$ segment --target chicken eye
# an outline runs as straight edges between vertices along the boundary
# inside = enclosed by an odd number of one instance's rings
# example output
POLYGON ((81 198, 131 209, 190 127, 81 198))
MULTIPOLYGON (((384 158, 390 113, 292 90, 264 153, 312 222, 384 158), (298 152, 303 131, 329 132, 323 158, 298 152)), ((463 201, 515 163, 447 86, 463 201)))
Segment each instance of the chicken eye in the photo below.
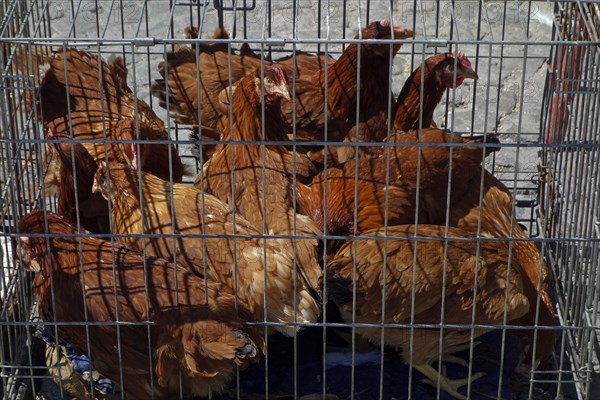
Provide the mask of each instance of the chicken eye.
POLYGON ((272 84, 273 82, 271 78, 267 77, 265 77, 265 84, 272 84))

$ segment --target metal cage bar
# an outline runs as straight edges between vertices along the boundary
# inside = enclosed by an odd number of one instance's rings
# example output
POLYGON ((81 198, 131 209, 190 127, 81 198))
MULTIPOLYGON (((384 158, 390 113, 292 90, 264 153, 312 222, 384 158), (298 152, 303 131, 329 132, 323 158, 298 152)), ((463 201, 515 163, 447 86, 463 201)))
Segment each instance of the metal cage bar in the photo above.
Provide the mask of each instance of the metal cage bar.
MULTIPOLYGON (((58 210, 56 194, 46 192, 47 181, 57 177, 49 158, 50 147, 36 107, 26 107, 26 100, 34 98, 40 81, 38 52, 70 47, 86 50, 101 60, 113 54, 122 55, 129 70, 128 81, 135 97, 146 102, 164 122, 170 139, 156 142, 173 144, 189 171, 183 182, 190 183, 205 161, 199 148, 215 141, 189 139, 190 127, 176 122, 149 93, 159 64, 173 48, 190 45, 197 60, 201 46, 215 41, 207 38, 217 26, 230 32, 230 39, 217 40, 228 47, 228 69, 237 50, 245 44, 261 58, 261 77, 270 60, 289 55, 295 60, 302 51, 338 58, 351 44, 364 42, 353 35, 372 21, 387 19, 417 32, 415 40, 407 40, 390 64, 388 114, 394 110, 394 98, 410 74, 431 55, 462 49, 471 59, 480 79, 446 92, 433 117, 439 126, 467 136, 497 134, 501 149, 481 165, 508 188, 514 199, 512 225, 520 224, 546 260, 554 283, 553 294, 560 323, 553 365, 526 378, 513 378, 517 398, 555 397, 592 399, 598 396, 600 303, 598 262, 600 258, 600 140, 600 5, 579 1, 469 2, 417 0, 404 1, 324 0, 310 4, 298 1, 202 0, 152 2, 145 0, 11 0, 0 3, 0 161, 0 326, 0 375, 4 398, 23 398, 28 391, 34 395, 54 391, 55 398, 65 394, 50 382, 62 379, 38 352, 46 346, 35 329, 45 323, 56 337, 58 321, 39 321, 30 275, 21 268, 13 246, 19 219, 33 209, 58 210), (198 27, 198 39, 182 40, 184 26, 198 27)), ((339 378, 332 366, 340 354, 328 350, 330 337, 343 328, 351 328, 345 351, 350 352, 348 391, 338 397, 361 398, 363 357, 378 366, 373 398, 386 398, 395 352, 382 344, 366 355, 360 352, 365 345, 357 332, 363 327, 381 328, 381 333, 400 328, 409 330, 412 338, 428 329, 438 329, 440 336, 458 326, 448 322, 442 305, 439 324, 384 323, 388 312, 383 301, 380 324, 340 323, 331 309, 322 307, 322 320, 309 325, 295 320, 291 325, 318 327, 319 354, 317 395, 325 397, 339 378)), ((282 356, 293 359, 289 395, 300 397, 307 372, 299 333, 282 356)), ((268 397, 277 380, 277 344, 263 357, 262 388, 268 397)), ((493 326, 499 330, 500 368, 506 368, 514 327, 506 322, 493 326)), ((334 241, 367 239, 359 234, 336 235, 326 231, 320 238, 325 272, 331 256, 326 249, 334 241)), ((118 144, 133 144, 139 154, 146 141, 140 139, 141 111, 135 102, 135 138, 118 144)), ((468 376, 473 376, 475 330, 479 328, 474 311, 472 321, 460 327, 471 329, 468 376)), ((292 258, 297 271, 298 243, 309 238, 296 233, 296 221, 290 235, 276 236, 294 241, 292 258)), ((266 342, 275 342, 266 331, 286 324, 271 322, 266 314, 262 320, 247 324, 263 328, 266 342)), ((239 369, 228 396, 243 398, 245 379, 239 369)), ((419 398, 412 368, 408 370, 407 386, 401 394, 409 398, 419 398)), ((207 235, 203 216, 201 238, 232 238, 234 251, 245 236, 207 235)), ((102 108, 104 147, 116 144, 108 138, 108 111, 102 108)), ((267 240, 273 237, 265 223, 254 237, 262 240, 265 255, 267 240)), ((178 233, 162 235, 174 249, 171 261, 176 262, 178 233)), ((382 297, 387 296, 389 274, 384 252, 382 297)), ((382 249, 398 238, 388 234, 388 218, 386 214, 382 249)), ((342 145, 328 141, 327 132, 324 142, 308 142, 332 150, 342 145)), ((147 346, 152 346, 151 320, 135 323, 148 328, 147 346)), ((298 179, 296 157, 292 163, 294 196, 298 179)), ((503 375, 499 375, 497 390, 491 397, 502 398, 503 375)), ((290 93, 296 99, 298 81, 295 68, 290 93)), ((390 185, 390 154, 395 144, 389 144, 386 183, 390 185)), ((367 79, 369 71, 357 71, 358 86, 367 79)), ((476 383, 467 384, 471 398, 478 398, 476 383)), ((446 232, 448 236, 450 192, 446 198, 446 232)), ((295 141, 298 131, 293 127, 293 150, 307 143, 295 141)), ((108 233, 102 236, 113 244, 122 236, 108 233)), ((478 230, 476 240, 478 245, 490 240, 478 230)), ((357 142, 354 150, 382 145, 357 142)), ((359 305, 353 285, 353 319, 359 305)), ((508 237, 509 249, 525 238, 508 237)), ((116 317, 117 331, 130 323, 116 317)), ((354 200, 354 231, 360 205, 354 200)), ((357 123, 362 103, 356 102, 354 115, 357 123)), ((354 179, 354 197, 359 199, 358 178, 354 179)), ((442 398, 443 390, 438 387, 430 398, 442 398)), ((142 232, 140 238, 148 241, 158 236, 142 232)), ((325 103, 332 94, 328 85, 324 86, 325 103)), ((446 182, 451 189, 456 183, 449 174, 446 182)), ((325 63, 327 74, 335 73, 335 68, 325 63)), ((94 327, 91 320, 73 324, 94 327)), ((179 396, 185 397, 181 374, 179 396)), ((448 250, 448 237, 443 237, 445 255, 448 250)), ((268 185, 263 167, 261 185, 268 185)), ((386 211, 391 207, 386 193, 384 201, 386 211)), ((324 169, 335 168, 325 158, 324 169)), ((119 386, 127 385, 121 371, 119 386)), ((449 146, 451 156, 460 146, 449 146)), ((173 204, 175 192, 171 190, 168 196, 173 204)), ((201 121, 202 103, 196 113, 201 121)), ((91 382, 86 382, 89 391, 95 390, 91 382)), ((235 83, 229 71, 228 84, 235 83)), ((387 120, 388 136, 393 128, 387 120)), ((231 103, 227 115, 234 115, 231 103)), ((325 293, 330 283, 324 279, 325 293)), ((238 217, 234 211, 234 228, 238 217)))

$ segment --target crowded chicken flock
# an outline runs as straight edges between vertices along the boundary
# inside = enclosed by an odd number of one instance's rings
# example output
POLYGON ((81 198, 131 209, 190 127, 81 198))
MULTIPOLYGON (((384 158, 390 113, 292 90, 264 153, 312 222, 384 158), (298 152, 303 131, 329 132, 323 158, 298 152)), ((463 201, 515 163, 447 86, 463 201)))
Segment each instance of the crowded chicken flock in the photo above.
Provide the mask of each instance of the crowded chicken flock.
MULTIPOLYGON (((267 350, 268 336, 276 332, 292 337, 322 320, 324 305, 336 307, 343 322, 357 323, 356 333, 376 346, 383 343, 398 350, 406 363, 456 398, 466 398, 460 388, 481 375, 451 381, 436 364, 498 325, 519 325, 521 368, 531 371, 549 360, 553 350, 554 308, 549 296, 550 278, 540 253, 515 220, 511 192, 482 166, 486 156, 501 149, 495 136, 468 137, 437 128, 432 117, 446 90, 478 77, 466 54, 449 52, 430 56, 413 71, 396 98, 392 95, 389 81, 391 60, 413 32, 385 21, 370 23, 362 32, 363 42, 348 44, 338 59, 304 52, 274 60, 257 55, 246 43, 238 49, 221 40, 176 46, 159 67, 160 76, 150 90, 177 123, 191 126, 201 149, 202 166, 192 186, 181 182, 187 172, 164 125, 148 104, 136 98, 128 85, 124 58, 101 56, 69 47, 33 54, 38 67, 36 92, 25 104, 42 123, 46 137, 46 194, 57 197, 57 213, 38 209, 20 219, 16 241, 21 266, 35 273, 33 283, 41 319, 50 322, 141 322, 137 324, 58 325, 58 336, 89 356, 98 371, 118 383, 128 399, 204 396, 225 390, 235 372, 262 358, 267 350), (390 327, 381 324, 416 324, 413 335, 407 327, 390 327), (391 39, 394 43, 370 43, 367 39, 391 39), (469 327, 446 327, 440 336, 439 323, 469 327)), ((227 39, 228 33, 218 28, 210 38, 227 39)), ((199 31, 188 27, 186 36, 197 39, 199 31)))

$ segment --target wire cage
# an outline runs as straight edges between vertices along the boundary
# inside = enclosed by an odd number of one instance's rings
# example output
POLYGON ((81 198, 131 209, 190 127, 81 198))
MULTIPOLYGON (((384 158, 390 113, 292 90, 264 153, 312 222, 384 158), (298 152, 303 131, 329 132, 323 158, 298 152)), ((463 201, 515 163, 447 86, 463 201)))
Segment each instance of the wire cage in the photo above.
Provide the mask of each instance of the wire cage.
MULTIPOLYGON (((321 0, 313 2, 290 0, 164 0, 11 0, 0 3, 1 76, 0 163, 0 327, 0 374, 3 398, 127 398, 117 378, 108 384, 95 369, 93 355, 84 368, 86 350, 61 342, 57 327, 65 321, 41 321, 32 283, 33 274, 23 270, 16 245, 20 219, 35 208, 58 211, 58 194, 48 189, 57 175, 48 153, 52 142, 44 125, 38 90, 44 69, 37 55, 75 48, 106 60, 112 55, 123 55, 132 96, 145 102, 163 122, 170 142, 185 167, 182 183, 191 185, 205 160, 204 146, 213 144, 188 124, 178 123, 165 102, 151 95, 154 81, 160 78, 159 65, 171 51, 187 46, 198 56, 202 45, 222 42, 231 59, 244 44, 258 57, 263 68, 272 60, 308 53, 338 59, 351 44, 367 40, 353 37, 373 21, 386 20, 415 32, 415 38, 383 40, 383 44, 403 44, 391 63, 387 92, 380 93, 392 112, 395 98, 411 75, 429 56, 449 51, 466 53, 479 79, 465 81, 446 91, 432 117, 437 126, 466 137, 496 137, 498 149, 482 165, 512 194, 514 222, 527 238, 504 237, 508 243, 533 242, 547 265, 552 284, 550 293, 556 314, 556 343, 551 358, 528 374, 517 372, 523 347, 509 323, 494 323, 490 332, 476 339, 473 334, 461 356, 468 367, 438 364, 448 377, 460 378, 484 371, 488 375, 465 385, 462 394, 471 398, 595 399, 600 395, 598 352, 599 263, 600 213, 599 179, 600 95, 600 5, 590 2, 542 1, 419 1, 321 0), (229 31, 229 38, 205 39, 218 27, 229 31), (184 27, 198 27, 197 38, 184 37, 184 27)), ((444 390, 422 382, 423 377, 411 369, 412 361, 400 358, 396 348, 370 343, 359 336, 361 322, 343 322, 331 302, 323 301, 320 318, 285 340, 263 332, 267 345, 257 364, 235 370, 222 395, 209 390, 208 397, 225 398, 450 398, 444 390)), ((460 327, 437 322, 427 325, 408 320, 385 326, 384 332, 403 327, 412 339, 428 329, 438 332, 460 327)), ((327 241, 356 239, 355 235, 326 232, 317 235, 325 269, 335 255, 328 252, 327 241)), ((146 317, 138 322, 112 320, 114 326, 152 326, 154 322, 146 317)), ((132 115, 138 134, 142 111, 138 102, 132 115)), ((487 238, 479 231, 467 240, 483 246, 487 238)), ((357 69, 357 82, 367 81, 372 71, 357 69)), ((266 320, 245 322, 247 326, 279 326, 266 320)), ((530 323, 537 335, 545 330, 537 318, 530 323)), ((353 312, 359 307, 356 282, 353 286, 353 312)), ((260 239, 274 235, 262 226, 257 229, 260 239)), ((117 241, 121 237, 116 234, 103 234, 102 239, 117 241)), ((118 378, 124 367, 122 363, 111 367, 118 378)), ((290 83, 291 98, 296 98, 296 79, 290 83)), ((356 114, 370 103, 355 102, 356 114)), ((135 136, 128 143, 142 146, 145 142, 135 136)), ((393 243, 394 237, 384 233, 382 243, 393 243)), ((102 109, 102 124, 108 125, 107 110, 102 109)), ((474 332, 478 326, 473 322, 462 327, 474 332)), ((94 324, 84 320, 77 322, 89 330, 94 324)), ((529 307, 541 307, 538 295, 529 307)), ((451 197, 438 200, 448 208, 451 197)), ((291 239, 300 240, 302 235, 291 232, 291 239)), ((295 148, 306 144, 290 139, 295 148)), ((182 383, 178 398, 186 397, 182 383)), ((337 146, 325 140, 314 144, 337 146)), ((112 144, 105 136, 97 143, 112 144)), ((454 176, 444 178, 451 187, 454 176)), ((155 238, 142 233, 142 240, 155 238)))

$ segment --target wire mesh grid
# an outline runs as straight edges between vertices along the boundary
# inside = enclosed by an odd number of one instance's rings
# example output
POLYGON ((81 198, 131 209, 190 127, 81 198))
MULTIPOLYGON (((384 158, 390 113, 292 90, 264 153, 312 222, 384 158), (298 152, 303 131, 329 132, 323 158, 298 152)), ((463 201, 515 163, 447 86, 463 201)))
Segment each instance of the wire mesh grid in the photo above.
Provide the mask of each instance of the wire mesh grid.
MULTIPOLYGON (((485 159, 485 168, 505 185, 514 198, 515 220, 535 243, 548 263, 559 324, 553 358, 529 376, 513 372, 518 362, 514 355, 524 350, 508 321, 494 324, 496 336, 481 336, 482 345, 474 346, 475 323, 458 324, 471 331, 464 357, 470 367, 453 371, 450 362, 443 368, 449 377, 461 378, 481 371, 477 360, 492 359, 486 370, 490 379, 466 385, 470 398, 595 398, 597 392, 598 272, 598 120, 598 4, 577 2, 318 1, 313 3, 293 1, 90 1, 14 0, 0 4, 2 52, 2 110, 0 194, 2 288, 2 389, 5 398, 87 396, 106 397, 92 371, 76 385, 60 362, 78 360, 70 352, 90 353, 92 321, 79 320, 87 336, 81 349, 59 348, 41 341, 35 327, 45 325, 53 337, 63 338, 57 326, 76 328, 77 322, 40 321, 32 287, 33 274, 25 272, 15 257, 14 239, 19 219, 35 208, 58 211, 57 194, 48 190, 58 175, 48 157, 51 141, 41 120, 44 109, 27 106, 40 82, 38 52, 74 48, 105 59, 114 54, 124 56, 133 96, 146 102, 163 122, 175 151, 168 150, 170 160, 178 154, 187 169, 181 180, 189 185, 201 170, 211 140, 199 142, 188 124, 178 124, 150 93, 153 81, 159 78, 158 65, 174 47, 211 44, 212 40, 181 40, 185 26, 198 26, 198 37, 207 37, 217 26, 229 30, 231 39, 220 39, 231 57, 245 43, 261 58, 262 71, 271 58, 319 52, 337 59, 353 42, 352 37, 371 22, 386 19, 416 32, 415 38, 403 40, 388 76, 392 95, 398 94, 412 71, 433 54, 461 50, 468 56, 479 77, 445 93, 432 118, 440 126, 467 135, 497 135, 500 149, 485 159), (51 382, 62 382, 56 389, 51 382)), ((353 323, 340 320, 335 308, 322 306, 320 320, 311 322, 287 321, 308 328, 292 335, 291 342, 263 333, 268 345, 257 366, 238 369, 224 396, 211 393, 211 397, 271 397, 312 395, 345 398, 446 398, 446 392, 421 383, 421 376, 404 364, 414 365, 411 356, 398 361, 397 350, 365 342, 359 333, 366 324, 355 317, 359 303, 356 284, 351 297, 353 323)), ((397 328, 408 328, 410 339, 434 328, 439 336, 439 320, 429 325, 408 320, 385 323, 379 313, 380 335, 397 328)), ((123 397, 123 359, 110 372, 116 397, 123 397)), ((139 135, 142 111, 136 102, 132 116, 137 134, 123 144, 145 145, 139 135)), ((327 232, 316 235, 324 242, 354 239, 350 233, 327 232)), ((291 229, 290 238, 295 238, 293 256, 296 265, 302 235, 291 229)), ((162 236, 175 242, 180 234, 153 235, 141 229, 141 241, 162 236)), ((151 326, 153 320, 121 321, 116 326, 151 326)), ((264 224, 253 230, 257 239, 274 235, 264 224)), ((286 324, 261 319, 246 326, 282 326, 286 324)), ((321 244, 323 267, 335 257, 321 244)), ((383 235, 383 247, 401 239, 390 233, 383 235)), ((102 132, 108 129, 107 109, 102 108, 102 132)), ((358 69, 357 80, 367 80, 371 71, 358 69)), ((187 396, 181 375, 177 398, 187 396)), ((123 235, 106 233, 102 238, 118 241, 123 235)), ((395 100, 384 92, 387 102, 392 112, 395 100)), ((120 357, 128 347, 117 340, 120 357)), ((456 327, 446 320, 441 333, 456 327)), ((296 99, 297 88, 293 79, 290 94, 296 99)), ((483 246, 485 237, 468 239, 483 246)), ((529 324, 542 332, 537 318, 529 324)), ((450 223, 447 208, 441 225, 450 223)), ((309 144, 338 146, 321 140, 309 144)), ((228 84, 237 82, 224 70, 228 84)), ((513 247, 523 239, 510 236, 513 247)), ((94 140, 109 147, 111 140, 94 140)), ((73 119, 67 125, 73 138, 73 119)), ((232 234, 235 243, 245 235, 232 234)), ((358 101, 356 116, 365 104, 358 101)), ((352 223, 358 228, 356 209, 352 223)), ((103 71, 94 71, 102 82, 103 71)), ((325 169, 336 167, 325 160, 325 169)), ((446 230, 441 238, 454 236, 446 230)), ((233 239, 217 235, 214 240, 233 239)), ((351 269, 357 273, 356 259, 351 269)), ((174 170, 167 177, 174 181, 174 170)), ((172 190, 167 196, 174 203, 172 190)))

